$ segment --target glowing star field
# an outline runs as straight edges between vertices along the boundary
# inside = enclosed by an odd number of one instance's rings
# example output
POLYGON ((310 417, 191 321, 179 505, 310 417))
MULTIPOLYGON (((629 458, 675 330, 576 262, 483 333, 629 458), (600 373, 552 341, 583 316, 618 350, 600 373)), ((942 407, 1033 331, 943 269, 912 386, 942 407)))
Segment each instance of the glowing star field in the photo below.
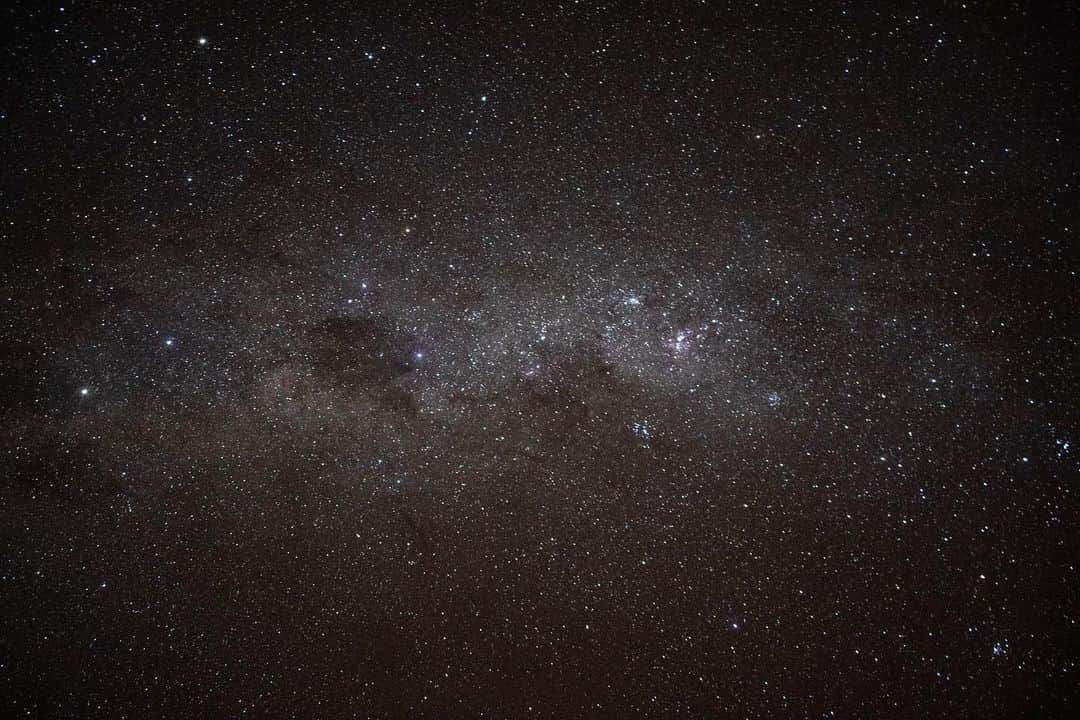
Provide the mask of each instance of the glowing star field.
POLYGON ((3 239, 0 394, 0 716, 16 718, 1077 718, 1080 650, 1077 259, 1077 10, 1068 4, 695 3, 394 3, 20 2, 2 11, 5 36, 0 64, 0 235, 3 239))

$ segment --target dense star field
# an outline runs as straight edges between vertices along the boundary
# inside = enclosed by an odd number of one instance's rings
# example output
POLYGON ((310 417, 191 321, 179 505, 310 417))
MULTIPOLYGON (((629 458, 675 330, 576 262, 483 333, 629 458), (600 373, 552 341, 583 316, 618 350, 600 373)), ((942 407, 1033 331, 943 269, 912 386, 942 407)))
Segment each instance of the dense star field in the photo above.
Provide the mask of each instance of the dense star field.
POLYGON ((23 2, 0 13, 6 31, 0 65, 0 235, 3 241, 0 405, 0 715, 36 718, 776 718, 1073 718, 1080 674, 1077 371, 1077 10, 1068 5, 825 3, 786 9, 772 3, 338 3, 100 3, 23 2))

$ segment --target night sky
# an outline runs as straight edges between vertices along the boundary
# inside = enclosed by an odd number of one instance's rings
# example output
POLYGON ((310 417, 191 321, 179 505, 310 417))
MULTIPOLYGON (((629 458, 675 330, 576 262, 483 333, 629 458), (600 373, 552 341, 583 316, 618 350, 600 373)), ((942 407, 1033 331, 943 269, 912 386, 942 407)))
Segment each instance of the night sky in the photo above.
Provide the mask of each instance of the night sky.
POLYGON ((0 716, 40 718, 1072 718, 1080 684, 1078 254, 1077 50, 1080 13, 1069 4, 696 3, 566 2, 532 3, 162 3, 23 2, 0 12, 4 40, 0 60, 0 716))

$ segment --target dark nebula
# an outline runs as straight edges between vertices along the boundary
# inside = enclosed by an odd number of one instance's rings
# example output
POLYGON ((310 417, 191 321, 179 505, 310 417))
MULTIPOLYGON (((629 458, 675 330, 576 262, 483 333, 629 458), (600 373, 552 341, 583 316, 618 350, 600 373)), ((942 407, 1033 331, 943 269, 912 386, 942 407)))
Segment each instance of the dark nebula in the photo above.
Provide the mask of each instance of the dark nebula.
POLYGON ((1080 663, 1077 182, 1077 11, 1071 3, 876 3, 391 2, 315 4, 268 2, 18 2, 4 10, 0 92, 2 343, 0 374, 0 716, 16 718, 1076 718, 1080 663))

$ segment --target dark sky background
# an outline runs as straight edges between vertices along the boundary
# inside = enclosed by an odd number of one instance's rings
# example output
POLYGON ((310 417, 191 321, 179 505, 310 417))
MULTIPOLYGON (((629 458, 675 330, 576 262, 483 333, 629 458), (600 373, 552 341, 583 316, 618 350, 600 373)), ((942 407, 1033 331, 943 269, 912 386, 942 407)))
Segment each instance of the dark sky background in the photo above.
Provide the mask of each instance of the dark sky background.
POLYGON ((0 79, 0 342, 0 715, 37 718, 779 718, 1075 718, 1080 650, 1078 559, 1077 144, 1078 11, 1069 3, 817 3, 433 3, 105 3, 24 1, 4 10, 0 79))

